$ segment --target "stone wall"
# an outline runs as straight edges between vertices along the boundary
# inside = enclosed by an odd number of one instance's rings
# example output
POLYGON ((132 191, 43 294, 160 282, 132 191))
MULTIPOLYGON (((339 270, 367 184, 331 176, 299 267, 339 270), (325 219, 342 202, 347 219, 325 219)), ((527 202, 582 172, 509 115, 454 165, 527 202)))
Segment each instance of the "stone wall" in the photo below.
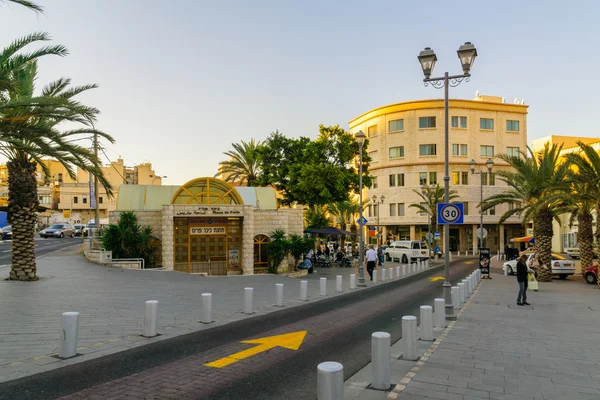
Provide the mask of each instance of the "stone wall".
MULTIPOLYGON (((280 229, 284 230, 286 234, 294 234, 303 235, 303 209, 298 209, 281 208, 276 210, 254 210, 254 230, 253 237, 260 234, 268 236, 276 229, 280 229)), ((289 271, 293 271, 293 259, 286 257, 278 269, 278 273, 284 273, 289 271)))

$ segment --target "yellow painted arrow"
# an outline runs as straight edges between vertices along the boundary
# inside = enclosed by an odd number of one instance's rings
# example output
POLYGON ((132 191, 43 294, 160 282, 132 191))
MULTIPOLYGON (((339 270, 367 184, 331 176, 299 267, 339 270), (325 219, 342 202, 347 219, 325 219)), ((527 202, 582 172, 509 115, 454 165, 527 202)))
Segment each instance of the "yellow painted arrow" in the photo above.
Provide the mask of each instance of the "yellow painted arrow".
POLYGON ((443 280, 446 278, 439 276, 433 276, 435 277, 431 277, 428 279, 432 282, 439 281, 439 280, 443 280))
POLYGON ((307 332, 308 331, 300 331, 291 333, 250 340, 243 341, 240 343, 253 344, 258 344, 258 346, 253 347, 203 365, 210 367, 222 368, 231 364, 271 349, 275 347, 281 347, 293 350, 298 350, 302 343, 307 332))
POLYGON ((467 261, 467 262, 464 263, 466 264, 473 264, 475 263, 471 261, 467 261))

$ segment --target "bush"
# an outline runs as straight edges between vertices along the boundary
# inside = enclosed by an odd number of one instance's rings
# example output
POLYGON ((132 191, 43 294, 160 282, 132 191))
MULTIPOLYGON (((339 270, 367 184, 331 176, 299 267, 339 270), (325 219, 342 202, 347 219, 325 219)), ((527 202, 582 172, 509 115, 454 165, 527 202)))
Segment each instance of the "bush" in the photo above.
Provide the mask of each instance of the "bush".
POLYGON ((284 259, 288 252, 289 248, 287 240, 285 231, 281 229, 276 229, 275 231, 271 232, 270 237, 271 241, 267 244, 267 249, 269 257, 269 268, 268 272, 273 274, 277 274, 278 268, 284 259))

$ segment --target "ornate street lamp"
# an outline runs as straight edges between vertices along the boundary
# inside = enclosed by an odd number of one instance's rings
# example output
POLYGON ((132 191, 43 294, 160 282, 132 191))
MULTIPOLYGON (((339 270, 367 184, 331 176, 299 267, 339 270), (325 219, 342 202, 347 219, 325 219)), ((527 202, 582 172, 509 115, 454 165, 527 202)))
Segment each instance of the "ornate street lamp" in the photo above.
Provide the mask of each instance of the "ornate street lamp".
POLYGON ((374 206, 376 203, 377 207, 377 245, 380 246, 380 240, 379 240, 381 236, 380 215, 381 210, 379 204, 383 204, 384 200, 385 200, 385 196, 383 195, 380 196, 380 201, 378 201, 377 196, 373 195, 372 199, 374 206))
MULTIPOLYGON (((362 196, 363 192, 363 183, 362 179, 363 175, 362 171, 363 161, 363 146, 366 136, 361 129, 355 136, 359 146, 359 199, 360 221, 364 220, 363 219, 363 200, 362 196)), ((363 226, 359 226, 359 273, 358 286, 366 286, 364 275, 364 260, 363 237, 363 226)))
MULTIPOLYGON (((483 212, 482 208, 483 204, 483 179, 484 178, 480 177, 480 218, 479 241, 479 248, 484 248, 484 239, 483 216, 483 212)), ((485 164, 487 168, 487 172, 483 170, 479 171, 480 172, 475 172, 476 162, 474 159, 469 163, 472 175, 478 174, 481 175, 489 173, 491 175, 494 164, 493 160, 490 157, 485 164)))
MULTIPOLYGON (((476 48, 469 42, 467 42, 459 48, 457 52, 464 74, 451 76, 446 71, 443 77, 431 78, 431 77, 437 58, 434 51, 428 47, 421 51, 418 57, 425 79, 423 80, 426 87, 430 84, 437 89, 444 88, 444 138, 445 142, 444 149, 444 165, 445 169, 444 184, 445 193, 444 198, 445 203, 449 203, 449 183, 450 179, 449 174, 449 87, 456 87, 464 80, 470 80, 470 71, 477 55, 476 48)), ((445 281, 443 287, 446 316, 448 320, 455 320, 454 307, 452 301, 451 290, 451 286, 449 274, 449 225, 445 223, 444 228, 445 281)))

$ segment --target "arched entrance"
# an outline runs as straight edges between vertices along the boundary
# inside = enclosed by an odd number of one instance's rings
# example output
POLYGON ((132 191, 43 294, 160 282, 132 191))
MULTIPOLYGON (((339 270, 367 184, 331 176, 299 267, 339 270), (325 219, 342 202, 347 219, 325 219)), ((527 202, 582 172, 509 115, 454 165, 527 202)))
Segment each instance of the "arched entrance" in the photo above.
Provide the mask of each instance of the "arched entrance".
POLYGON ((200 178, 188 182, 178 189, 171 200, 171 204, 178 205, 198 205, 207 207, 198 207, 188 216, 174 216, 174 269, 181 272, 198 273, 204 273, 210 275, 226 275, 229 270, 241 271, 240 261, 242 256, 242 218, 229 216, 226 205, 243 204, 243 200, 234 187, 223 181, 215 178, 200 178), (209 211, 212 216, 205 217, 201 216, 209 211))
POLYGON ((254 236, 254 273, 268 273, 268 252, 267 248, 270 241, 269 237, 263 234, 254 236))

